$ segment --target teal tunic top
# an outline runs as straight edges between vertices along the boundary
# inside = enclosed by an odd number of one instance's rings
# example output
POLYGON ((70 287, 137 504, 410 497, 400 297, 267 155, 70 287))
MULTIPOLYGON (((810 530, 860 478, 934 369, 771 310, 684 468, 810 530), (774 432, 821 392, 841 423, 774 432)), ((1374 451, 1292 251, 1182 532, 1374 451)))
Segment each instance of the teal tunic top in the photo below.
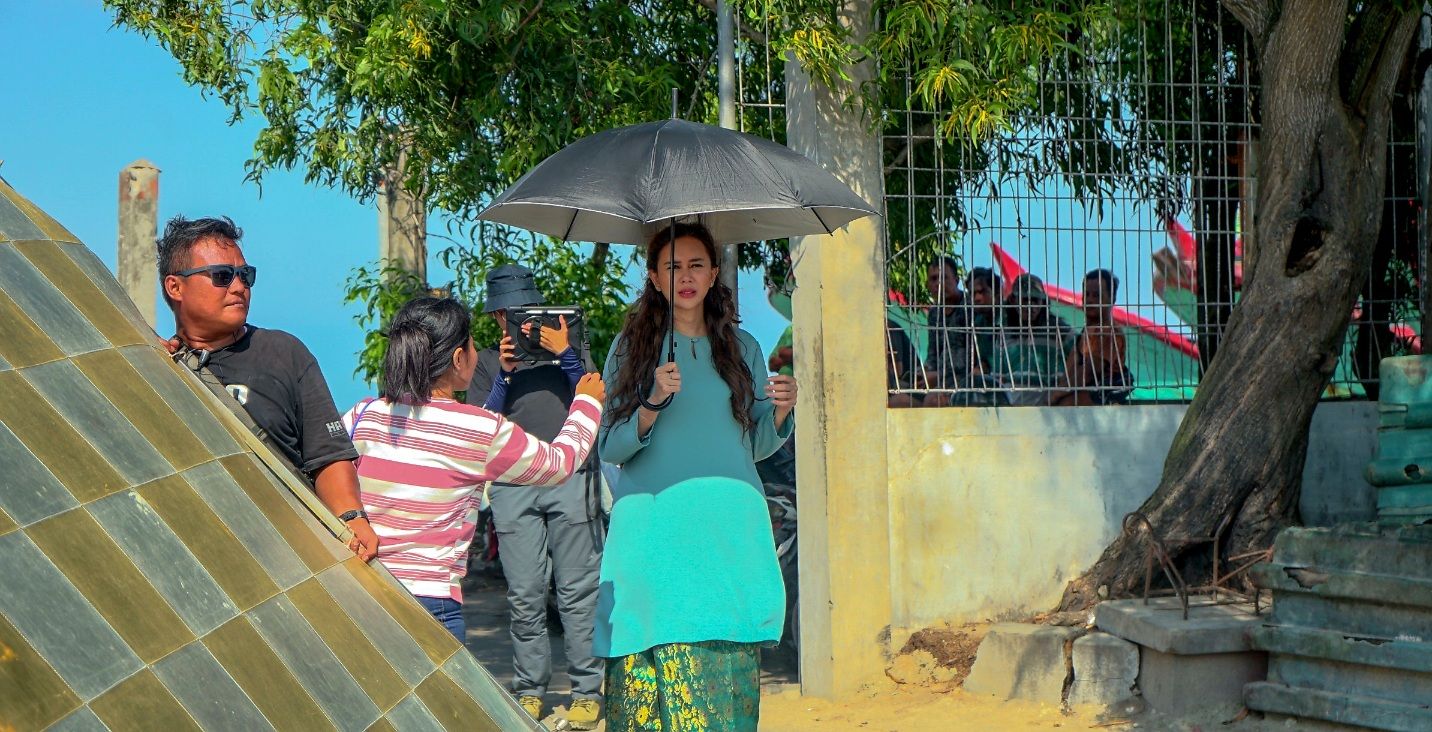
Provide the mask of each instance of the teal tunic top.
MULTIPOLYGON (((754 463, 776 451, 795 427, 793 413, 777 431, 773 403, 765 398, 765 365, 757 341, 743 330, 738 333, 757 397, 752 409, 755 431, 746 434, 731 415, 729 388, 716 371, 707 339, 677 335, 676 353, 683 389, 660 415, 644 438, 638 437, 638 415, 602 427, 598 443, 602 460, 619 465, 608 537, 602 560, 593 655, 612 658, 638 653, 659 645, 720 640, 743 643, 776 643, 780 639, 784 609, 784 588, 776 558, 769 511, 754 463)), ((603 376, 610 383, 620 367, 624 346, 620 338, 613 344, 603 376)))

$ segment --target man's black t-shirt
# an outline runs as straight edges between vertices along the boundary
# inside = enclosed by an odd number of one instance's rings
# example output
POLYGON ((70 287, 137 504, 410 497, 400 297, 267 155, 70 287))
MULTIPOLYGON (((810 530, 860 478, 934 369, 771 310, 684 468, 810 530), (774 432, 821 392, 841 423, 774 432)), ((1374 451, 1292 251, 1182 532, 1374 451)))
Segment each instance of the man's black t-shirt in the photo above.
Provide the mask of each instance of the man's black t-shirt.
MULTIPOLYGON (((523 363, 513 372, 506 396, 506 403, 498 410, 529 434, 549 443, 558 436, 567 417, 574 394, 574 390, 565 371, 559 366, 550 364, 532 365, 523 363)), ((501 368, 498 348, 493 347, 480 352, 474 374, 467 391, 466 403, 482 407, 491 391, 494 380, 501 368)), ((583 348, 582 359, 589 371, 595 371, 589 354, 583 348)))
POLYGON ((335 461, 357 459, 357 454, 349 438, 315 358, 297 338, 283 331, 257 328, 249 324, 244 335, 236 342, 211 354, 206 365, 291 462, 305 473, 312 474, 335 461))

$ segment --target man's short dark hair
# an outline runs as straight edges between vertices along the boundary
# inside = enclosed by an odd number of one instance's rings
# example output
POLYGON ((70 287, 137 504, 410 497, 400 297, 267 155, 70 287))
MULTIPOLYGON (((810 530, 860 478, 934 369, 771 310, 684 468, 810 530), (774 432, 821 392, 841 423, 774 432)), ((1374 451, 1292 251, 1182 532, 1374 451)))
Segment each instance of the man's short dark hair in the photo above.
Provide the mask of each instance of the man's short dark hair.
POLYGON ((1116 299, 1118 294, 1119 280, 1110 270, 1100 268, 1088 272, 1085 277, 1086 281, 1095 279, 1099 280, 1109 289, 1111 299, 1116 299))
POLYGON ((967 289, 973 289, 974 282, 983 282, 986 286, 994 295, 997 300, 1000 296, 1001 279, 999 275, 995 273, 993 269, 985 267, 975 267, 970 272, 967 279, 967 289))
MULTIPOLYGON (((242 239, 242 230, 228 217, 209 217, 191 220, 179 215, 168 221, 162 237, 157 240, 157 266, 160 279, 189 267, 191 249, 200 241, 214 238, 226 240, 236 244, 242 239)), ((169 296, 165 293, 165 300, 172 306, 169 296)))
POLYGON ((960 272, 960 264, 958 259, 951 255, 947 254, 937 254, 932 264, 942 265, 950 270, 950 273, 958 279, 960 272))

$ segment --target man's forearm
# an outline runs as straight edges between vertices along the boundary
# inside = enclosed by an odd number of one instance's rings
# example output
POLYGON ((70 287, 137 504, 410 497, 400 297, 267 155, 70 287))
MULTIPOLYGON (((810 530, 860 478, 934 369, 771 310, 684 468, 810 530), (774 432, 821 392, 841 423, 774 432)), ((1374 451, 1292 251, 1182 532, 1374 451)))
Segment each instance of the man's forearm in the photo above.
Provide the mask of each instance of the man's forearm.
POLYGON ((348 460, 342 460, 325 466, 314 474, 315 491, 318 497, 331 512, 338 515, 350 510, 362 509, 358 480, 353 462, 348 460))

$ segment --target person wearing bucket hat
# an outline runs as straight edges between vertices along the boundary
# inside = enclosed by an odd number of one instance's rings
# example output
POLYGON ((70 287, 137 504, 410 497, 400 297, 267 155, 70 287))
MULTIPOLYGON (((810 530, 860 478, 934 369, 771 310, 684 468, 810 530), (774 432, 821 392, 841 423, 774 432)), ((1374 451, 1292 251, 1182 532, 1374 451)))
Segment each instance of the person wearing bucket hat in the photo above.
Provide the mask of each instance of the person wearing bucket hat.
MULTIPOLYGON (((566 720, 575 729, 593 729, 600 717, 603 662, 591 654, 603 531, 592 487, 597 474, 590 463, 568 481, 552 489, 495 483, 487 493, 499 542, 499 557, 507 582, 514 671, 513 689, 525 711, 541 720, 543 699, 552 674, 552 652, 547 630, 547 599, 550 579, 555 580, 557 607, 561 620, 573 697, 566 720)), ((557 437, 574 396, 574 385, 587 371, 595 371, 584 343, 570 343, 564 319, 560 328, 543 328, 539 336, 544 348, 559 355, 560 365, 521 363, 515 359, 512 336, 506 334, 499 345, 482 350, 467 393, 468 403, 479 404, 508 418, 535 437, 549 441, 557 437)), ((486 276, 486 298, 483 309, 506 331, 506 310, 546 303, 531 270, 515 263, 493 268, 486 276)))
POLYGON ((515 264, 504 264, 489 271, 486 277, 486 298, 483 311, 490 314, 511 308, 545 304, 545 299, 536 287, 533 274, 528 268, 515 264))
POLYGON ((1073 343, 1073 330, 1050 310, 1048 297, 1042 279, 1025 272, 1014 279, 1007 301, 1006 320, 1003 330, 1003 352, 998 367, 1003 382, 1010 388, 1009 401, 1011 405, 1047 405, 1062 385, 1066 369, 1066 357, 1073 343))

